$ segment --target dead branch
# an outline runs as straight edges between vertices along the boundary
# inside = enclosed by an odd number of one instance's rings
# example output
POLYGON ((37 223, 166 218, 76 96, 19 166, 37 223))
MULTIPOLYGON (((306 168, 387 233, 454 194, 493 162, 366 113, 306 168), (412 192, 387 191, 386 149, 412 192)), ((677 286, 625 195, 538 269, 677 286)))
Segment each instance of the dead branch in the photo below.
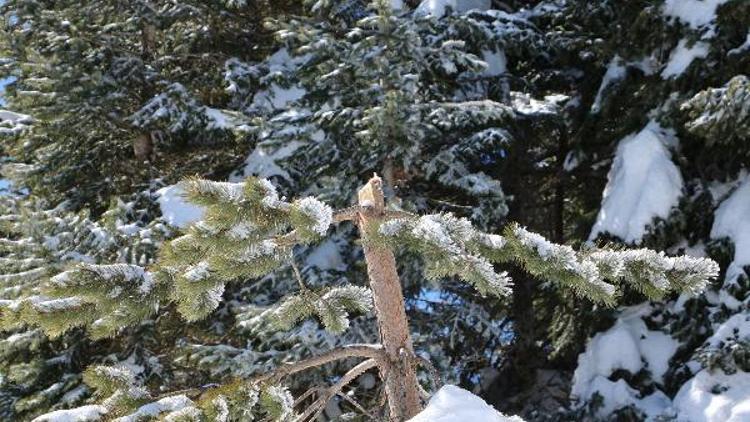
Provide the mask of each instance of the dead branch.
POLYGON ((340 393, 343 388, 365 372, 370 369, 378 366, 378 362, 374 359, 368 359, 352 368, 345 374, 341 378, 337 383, 332 386, 324 393, 308 408, 303 413, 297 420, 297 422, 303 422, 307 420, 311 421, 316 419, 323 410, 328 402, 335 396, 340 393))

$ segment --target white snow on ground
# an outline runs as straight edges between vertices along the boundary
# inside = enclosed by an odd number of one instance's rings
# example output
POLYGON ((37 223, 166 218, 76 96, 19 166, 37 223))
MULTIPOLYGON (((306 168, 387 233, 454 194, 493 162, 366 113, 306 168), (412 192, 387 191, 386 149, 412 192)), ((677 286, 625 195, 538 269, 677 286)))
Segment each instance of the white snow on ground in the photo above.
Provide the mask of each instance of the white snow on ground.
POLYGON ((674 410, 677 414, 677 421, 702 422, 745 422, 750 420, 750 374, 741 371, 734 374, 728 375, 719 370, 712 373, 706 370, 702 370, 694 377, 683 385, 675 397, 673 404, 674 410))
POLYGON ((734 243, 734 259, 727 271, 726 280, 733 280, 743 273, 742 267, 750 264, 750 174, 744 174, 744 178, 739 185, 720 205, 715 212, 714 222, 710 234, 711 238, 716 239, 727 237, 734 243))
POLYGON ((683 180, 679 170, 672 161, 667 146, 676 142, 673 133, 662 128, 652 120, 645 128, 636 134, 629 135, 621 140, 616 151, 614 160, 608 176, 608 182, 603 194, 602 206, 591 232, 590 239, 595 239, 598 235, 606 232, 615 235, 628 242, 639 243, 646 231, 646 227, 657 217, 666 218, 673 206, 677 204, 683 188, 683 180))
POLYGON ((487 63, 488 67, 483 71, 483 76, 498 76, 506 72, 507 68, 507 59, 505 54, 503 50, 494 51, 488 50, 483 50, 482 54, 483 56, 483 60, 487 63))
POLYGON ((693 28, 698 28, 710 24, 715 18, 717 8, 730 0, 666 0, 662 10, 664 15, 678 19, 693 28))
POLYGON ((173 226, 180 228, 184 228, 202 219, 204 212, 204 208, 188 202, 184 196, 184 191, 182 187, 177 184, 165 187, 156 192, 160 195, 157 200, 160 206, 162 214, 166 222, 173 226))
POLYGON ((650 313, 650 307, 646 304, 625 309, 613 327, 594 336, 589 342, 584 353, 579 356, 577 369, 574 374, 571 395, 574 399, 589 400, 596 392, 603 397, 603 406, 598 411, 600 415, 607 415, 616 410, 633 404, 650 416, 658 416, 671 404, 669 398, 658 389, 651 395, 643 398, 623 380, 612 381, 608 379, 616 370, 625 370, 634 374, 645 368, 649 370, 656 382, 661 382, 668 368, 669 360, 678 348, 678 342, 670 336, 662 332, 649 330, 641 317, 650 313))
POLYGON ((439 18, 444 16, 447 12, 447 7, 450 7, 454 13, 463 13, 472 9, 485 10, 489 9, 491 6, 491 0, 423 0, 416 9, 416 14, 431 15, 439 18))
POLYGON ((516 416, 510 417, 505 416, 497 411, 480 398, 467 391, 452 385, 446 385, 439 390, 431 399, 427 407, 419 414, 408 421, 411 422, 524 422, 521 418, 516 416))
POLYGON ((102 416, 106 414, 108 410, 104 406, 98 405, 89 405, 81 407, 67 410, 60 410, 45 414, 34 419, 32 422, 75 422, 96 421, 100 420, 102 416))
POLYGON ((709 44, 704 42, 695 42, 691 47, 687 47, 688 40, 684 39, 681 39, 671 53, 666 66, 661 73, 662 79, 668 79, 672 77, 677 77, 685 71, 695 59, 707 57, 709 50, 709 44))

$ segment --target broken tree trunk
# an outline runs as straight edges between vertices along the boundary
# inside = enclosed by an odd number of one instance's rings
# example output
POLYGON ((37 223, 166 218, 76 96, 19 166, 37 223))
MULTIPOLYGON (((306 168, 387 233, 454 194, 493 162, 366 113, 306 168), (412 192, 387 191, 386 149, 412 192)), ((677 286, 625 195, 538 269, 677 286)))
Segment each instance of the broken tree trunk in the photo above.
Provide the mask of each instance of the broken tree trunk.
POLYGON ((368 228, 378 227, 385 218, 385 204, 381 180, 376 174, 359 192, 359 224, 362 235, 370 285, 373 293, 374 305, 382 344, 387 362, 387 367, 380 367, 388 401, 391 420, 400 422, 412 417, 422 410, 418 383, 414 366, 414 353, 406 316, 404 300, 393 251, 388 247, 367 241, 368 228))

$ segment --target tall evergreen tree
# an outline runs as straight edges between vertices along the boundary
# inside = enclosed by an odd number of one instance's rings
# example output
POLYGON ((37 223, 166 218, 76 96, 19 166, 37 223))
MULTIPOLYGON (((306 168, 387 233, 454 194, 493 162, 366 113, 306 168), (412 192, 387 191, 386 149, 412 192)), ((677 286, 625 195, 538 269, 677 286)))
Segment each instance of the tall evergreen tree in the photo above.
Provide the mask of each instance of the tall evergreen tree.
POLYGON ((261 57, 268 39, 261 26, 263 17, 294 8, 285 2, 185 1, 114 1, 11 1, 3 2, 0 10, 4 18, 2 52, 8 59, 3 64, 3 77, 13 77, 13 82, 5 88, 5 99, 11 109, 33 116, 39 123, 19 137, 12 149, 16 172, 35 193, 56 202, 65 200, 103 212, 112 194, 132 194, 134 185, 148 186, 151 179, 162 177, 178 179, 186 174, 225 174, 231 170, 238 152, 236 128, 243 122, 226 109, 227 97, 223 90, 223 77, 217 70, 230 56, 248 59, 261 57))

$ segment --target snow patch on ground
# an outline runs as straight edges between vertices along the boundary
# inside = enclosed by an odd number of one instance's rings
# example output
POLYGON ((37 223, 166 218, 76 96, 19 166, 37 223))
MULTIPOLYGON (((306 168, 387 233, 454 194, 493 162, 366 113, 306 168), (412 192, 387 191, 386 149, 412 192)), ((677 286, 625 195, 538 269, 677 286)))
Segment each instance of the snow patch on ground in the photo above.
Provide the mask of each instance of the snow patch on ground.
POLYGON ((590 240, 595 239, 599 234, 608 233, 615 235, 628 242, 639 243, 646 231, 646 227, 657 217, 666 218, 673 206, 677 204, 683 188, 683 180, 679 170, 672 161, 667 146, 677 142, 671 131, 665 130, 652 120, 645 128, 636 134, 629 135, 621 140, 616 151, 614 161, 608 177, 608 182, 603 194, 602 206, 591 232, 590 240))
POLYGON ((654 394, 641 398, 637 390, 633 389, 623 380, 612 381, 608 378, 617 370, 626 370, 632 374, 648 368, 657 384, 661 382, 669 366, 669 360, 680 345, 674 338, 662 332, 649 330, 641 317, 650 313, 650 307, 645 304, 626 309, 612 328, 596 335, 590 340, 585 351, 578 357, 578 366, 574 374, 571 395, 575 400, 588 401, 596 392, 603 397, 603 407, 598 410, 600 415, 608 415, 616 410, 633 404, 648 415, 658 416, 669 406, 670 400, 666 395, 657 389, 654 394))
POLYGON ((166 222, 173 226, 180 228, 184 228, 202 219, 205 211, 203 207, 188 202, 184 196, 185 192, 179 184, 168 186, 156 191, 159 195, 158 202, 160 206, 162 214, 166 222))
POLYGON ((690 65, 696 59, 708 57, 709 48, 709 44, 704 42, 695 42, 691 47, 687 47, 688 39, 681 39, 671 53, 666 66, 661 73, 662 79, 667 79, 681 75, 690 65))
POLYGON ((482 399, 465 390, 453 385, 446 385, 439 390, 431 399, 427 407, 420 413, 408 421, 410 422, 524 422, 521 418, 516 416, 508 417, 503 415, 490 406, 482 399))
POLYGON ((750 420, 750 374, 743 372, 728 375, 719 370, 712 373, 706 370, 702 370, 694 377, 683 385, 675 397, 673 407, 677 414, 677 421, 704 422, 741 422, 750 420))
POLYGON ((726 280, 732 280, 744 273, 742 267, 750 264, 750 174, 745 174, 738 187, 720 205, 715 212, 714 222, 710 234, 711 238, 716 239, 727 237, 734 243, 734 260, 727 270, 726 280))

